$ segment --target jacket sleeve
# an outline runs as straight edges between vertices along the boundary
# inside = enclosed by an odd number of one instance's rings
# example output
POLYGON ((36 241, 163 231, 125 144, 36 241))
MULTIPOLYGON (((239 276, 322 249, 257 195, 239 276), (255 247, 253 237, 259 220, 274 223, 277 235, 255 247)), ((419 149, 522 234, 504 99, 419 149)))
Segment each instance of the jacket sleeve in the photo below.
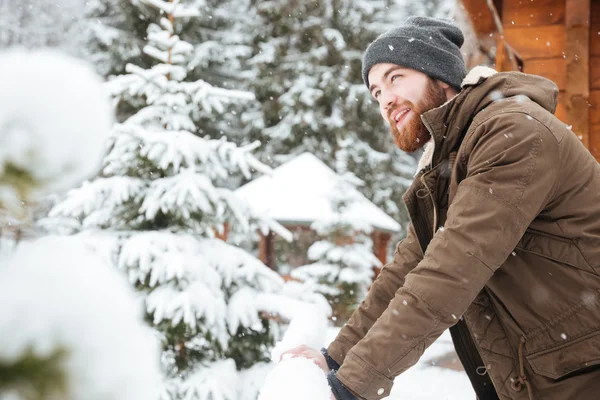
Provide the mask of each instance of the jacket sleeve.
POLYGON ((472 147, 467 164, 467 176, 458 186, 456 194, 449 208, 444 229, 438 229, 418 266, 408 274, 403 285, 397 292, 387 308, 365 336, 348 353, 336 375, 341 383, 361 398, 373 400, 388 396, 395 377, 416 363, 425 349, 448 328, 456 323, 491 277, 510 255, 527 228, 550 200, 555 190, 559 166, 559 143, 543 124, 525 114, 518 113, 504 114, 492 117, 474 129, 472 139, 477 142, 464 144, 472 147))
POLYGON ((392 261, 383 267, 380 273, 371 286, 364 300, 359 306, 331 344, 327 347, 327 354, 341 366, 349 350, 362 339, 387 307, 396 292, 404 283, 404 279, 408 272, 414 268, 422 258, 422 252, 412 225, 409 223, 407 237, 398 243, 392 261))

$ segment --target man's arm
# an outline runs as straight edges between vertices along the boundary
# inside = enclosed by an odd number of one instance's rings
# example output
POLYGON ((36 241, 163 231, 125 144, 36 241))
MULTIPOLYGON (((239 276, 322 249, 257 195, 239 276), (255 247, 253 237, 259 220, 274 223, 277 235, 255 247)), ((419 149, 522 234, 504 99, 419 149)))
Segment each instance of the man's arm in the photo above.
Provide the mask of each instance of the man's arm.
POLYGON ((423 256, 421 249, 412 224, 409 224, 407 237, 397 244, 393 260, 385 265, 367 293, 366 297, 339 333, 336 338, 323 353, 330 368, 337 370, 344 360, 350 349, 362 339, 387 307, 396 292, 404 283, 405 277, 419 262, 423 256))
POLYGON ((494 273, 507 259, 529 225, 543 209, 553 195, 560 166, 558 142, 545 126, 524 114, 512 113, 493 117, 475 129, 474 137, 478 138, 470 154, 466 179, 459 184, 456 195, 449 209, 445 226, 435 234, 418 266, 406 276, 404 284, 397 292, 387 308, 364 337, 347 354, 342 365, 335 377, 348 389, 362 399, 377 400, 389 395, 395 377, 416 363, 425 349, 448 328, 456 323, 494 273), (504 132, 513 132, 509 137, 504 132))

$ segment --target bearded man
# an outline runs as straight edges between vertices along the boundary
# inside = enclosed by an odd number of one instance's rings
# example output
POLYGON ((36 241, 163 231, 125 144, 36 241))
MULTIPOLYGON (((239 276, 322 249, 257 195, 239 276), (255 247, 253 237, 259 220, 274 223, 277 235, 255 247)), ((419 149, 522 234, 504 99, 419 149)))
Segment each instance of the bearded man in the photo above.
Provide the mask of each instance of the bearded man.
POLYGON ((368 46, 363 61, 363 77, 399 148, 410 153, 426 145, 414 182, 403 197, 411 217, 407 237, 397 245, 393 261, 385 266, 362 303, 328 348, 317 351, 301 345, 289 354, 311 358, 326 371, 334 398, 378 400, 389 395, 394 378, 416 363, 427 347, 449 328, 457 352, 479 400, 535 400, 600 399, 600 166, 572 131, 553 115, 557 104, 558 87, 546 78, 515 72, 498 73, 486 67, 476 67, 467 74, 460 50, 464 40, 462 32, 451 21, 411 16, 401 27, 385 33, 368 46))

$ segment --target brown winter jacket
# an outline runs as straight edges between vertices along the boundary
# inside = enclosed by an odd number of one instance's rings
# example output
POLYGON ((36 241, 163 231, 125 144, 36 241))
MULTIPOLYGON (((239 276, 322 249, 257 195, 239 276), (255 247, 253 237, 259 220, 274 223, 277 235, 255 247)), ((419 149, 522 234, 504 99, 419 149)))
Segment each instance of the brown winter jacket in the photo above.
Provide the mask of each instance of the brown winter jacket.
POLYGON ((558 91, 553 83, 541 77, 514 72, 489 74, 490 70, 479 67, 470 72, 460 93, 444 105, 421 116, 435 143, 431 163, 418 173, 404 198, 411 217, 408 236, 397 245, 394 260, 386 265, 358 309, 327 350, 330 356, 341 365, 336 378, 362 399, 373 400, 389 396, 394 378, 415 364, 427 347, 450 327, 455 346, 479 399, 526 400, 600 399, 600 166, 569 128, 554 116, 558 91))

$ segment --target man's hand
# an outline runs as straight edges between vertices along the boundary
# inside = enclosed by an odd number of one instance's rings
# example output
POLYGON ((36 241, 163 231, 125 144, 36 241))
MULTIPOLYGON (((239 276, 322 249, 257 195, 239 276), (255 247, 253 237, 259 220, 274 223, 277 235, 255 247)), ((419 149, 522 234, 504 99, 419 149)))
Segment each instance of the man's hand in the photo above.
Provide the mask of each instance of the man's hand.
POLYGON ((318 366, 327 374, 331 371, 330 370, 325 359, 325 358, 321 352, 310 347, 305 345, 301 345, 296 347, 281 354, 280 361, 285 359, 299 357, 303 357, 311 360, 318 366))

